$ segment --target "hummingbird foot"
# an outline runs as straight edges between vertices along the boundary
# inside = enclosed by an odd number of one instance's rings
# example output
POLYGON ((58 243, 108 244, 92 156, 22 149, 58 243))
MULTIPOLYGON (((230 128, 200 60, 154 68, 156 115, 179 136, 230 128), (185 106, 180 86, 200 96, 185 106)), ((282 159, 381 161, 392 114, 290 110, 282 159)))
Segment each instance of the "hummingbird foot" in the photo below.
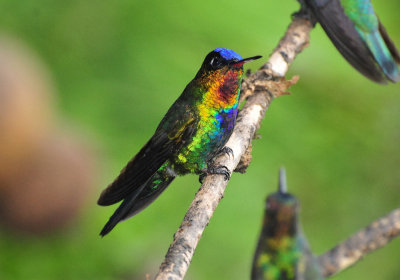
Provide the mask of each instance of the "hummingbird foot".
POLYGON ((224 146, 219 152, 217 155, 218 156, 223 154, 227 154, 229 157, 230 158, 232 154, 232 158, 234 158, 234 154, 232 149, 230 147, 226 146, 224 146))
MULTIPOLYGON (((216 153, 216 155, 207 162, 207 166, 212 166, 214 163, 215 158, 216 158, 221 155, 227 154, 229 158, 230 158, 232 154, 232 158, 234 158, 234 154, 232 149, 230 147, 226 146, 223 147, 223 148, 216 153)), ((202 170, 203 173, 206 171, 202 170)))
POLYGON ((217 174, 224 175, 224 179, 225 181, 229 180, 231 175, 228 168, 225 166, 211 166, 204 170, 203 170, 199 177, 199 182, 202 184, 204 180, 205 177, 210 174, 217 174))

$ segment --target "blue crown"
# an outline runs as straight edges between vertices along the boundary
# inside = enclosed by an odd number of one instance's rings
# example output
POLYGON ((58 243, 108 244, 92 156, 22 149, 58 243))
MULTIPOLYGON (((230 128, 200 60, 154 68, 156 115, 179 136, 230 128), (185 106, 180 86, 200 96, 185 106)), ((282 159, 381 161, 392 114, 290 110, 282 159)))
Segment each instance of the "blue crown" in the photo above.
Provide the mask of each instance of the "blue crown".
POLYGON ((213 51, 220 53, 220 54, 224 59, 229 60, 235 59, 242 60, 242 57, 238 54, 232 50, 224 48, 217 48, 213 51))

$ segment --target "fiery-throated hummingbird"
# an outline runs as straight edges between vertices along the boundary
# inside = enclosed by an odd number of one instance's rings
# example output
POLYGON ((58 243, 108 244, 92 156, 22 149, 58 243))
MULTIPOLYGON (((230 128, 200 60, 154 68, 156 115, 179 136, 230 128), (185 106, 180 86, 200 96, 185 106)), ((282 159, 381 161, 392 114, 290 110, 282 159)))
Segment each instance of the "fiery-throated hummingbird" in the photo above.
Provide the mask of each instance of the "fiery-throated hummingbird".
POLYGON ((243 65, 262 56, 257 56, 244 59, 233 50, 222 48, 217 48, 208 54, 195 77, 186 87, 183 92, 170 108, 158 126, 154 134, 144 146, 133 158, 121 172, 119 176, 103 191, 98 201, 98 205, 107 206, 124 200, 111 217, 100 233, 103 237, 115 227, 117 223, 138 213, 150 204, 163 192, 176 176, 190 173, 201 174, 222 174, 227 179, 231 175, 225 166, 214 166, 211 162, 214 157, 223 152, 231 152, 230 148, 224 147, 232 132, 235 125, 238 108, 238 102, 243 74, 243 65))

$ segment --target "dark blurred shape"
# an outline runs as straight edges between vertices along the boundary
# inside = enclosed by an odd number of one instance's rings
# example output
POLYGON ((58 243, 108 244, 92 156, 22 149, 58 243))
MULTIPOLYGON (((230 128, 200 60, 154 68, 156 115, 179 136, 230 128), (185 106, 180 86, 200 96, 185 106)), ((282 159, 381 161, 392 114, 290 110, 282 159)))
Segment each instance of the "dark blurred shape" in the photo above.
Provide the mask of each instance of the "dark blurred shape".
POLYGON ((9 229, 27 233, 41 234, 51 232, 65 227, 77 216, 93 183, 94 167, 93 155, 74 132, 55 129, 55 123, 53 97, 54 90, 44 68, 33 54, 15 42, 0 38, 0 223, 9 229))
POLYGON ((251 277, 252 280, 322 280, 323 278, 317 260, 310 250, 308 243, 302 231, 299 220, 299 204, 297 199, 287 191, 286 178, 285 170, 281 167, 278 191, 268 196, 266 202, 266 206, 263 227, 259 239, 253 262, 251 277))

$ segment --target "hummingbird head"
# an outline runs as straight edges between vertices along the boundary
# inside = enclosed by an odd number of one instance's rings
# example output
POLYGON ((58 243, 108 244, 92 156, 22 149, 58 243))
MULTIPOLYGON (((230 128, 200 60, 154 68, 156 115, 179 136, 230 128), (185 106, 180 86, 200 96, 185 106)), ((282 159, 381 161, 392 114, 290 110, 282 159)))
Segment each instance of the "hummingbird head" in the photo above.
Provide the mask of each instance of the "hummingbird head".
POLYGON ((217 48, 210 52, 206 57, 199 72, 206 72, 206 73, 218 71, 222 72, 226 72, 230 69, 234 69, 238 71, 243 69, 243 65, 248 62, 261 58, 261 56, 256 56, 244 59, 238 54, 232 50, 224 48, 217 48))
POLYGON ((267 198, 266 203, 266 211, 267 215, 271 220, 275 220, 280 223, 282 222, 286 223, 291 221, 296 218, 297 212, 299 207, 297 199, 292 195, 288 193, 283 193, 277 192, 272 194, 267 198))
POLYGON ((268 225, 269 233, 268 235, 278 237, 288 236, 292 236, 296 234, 297 230, 297 225, 299 206, 298 199, 297 201, 296 197, 287 192, 286 179, 285 172, 283 167, 280 172, 280 179, 278 191, 268 196, 266 201, 265 218, 265 224, 268 225))
POLYGON ((209 53, 206 57, 194 80, 203 90, 206 94, 206 98, 212 106, 223 107, 223 108, 232 106, 237 103, 239 93, 243 75, 243 64, 259 58, 262 56, 257 56, 244 59, 235 52, 229 49, 221 48, 217 48, 209 53))

